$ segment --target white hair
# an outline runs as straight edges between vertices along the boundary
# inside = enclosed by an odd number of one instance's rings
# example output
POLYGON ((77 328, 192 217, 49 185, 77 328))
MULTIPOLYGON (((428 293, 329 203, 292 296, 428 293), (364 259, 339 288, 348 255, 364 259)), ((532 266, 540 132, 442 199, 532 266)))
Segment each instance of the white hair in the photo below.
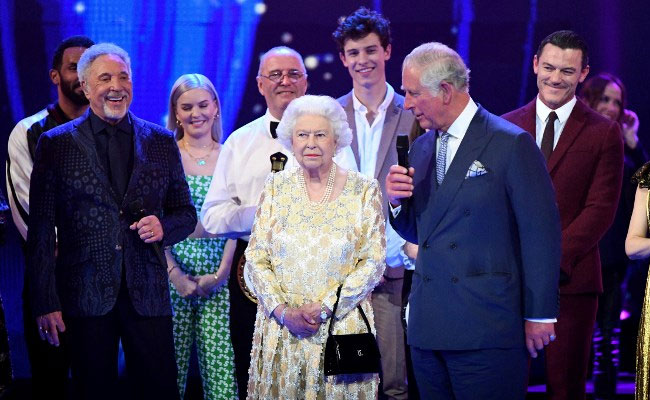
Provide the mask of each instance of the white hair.
POLYGON ((352 133, 347 120, 347 116, 341 105, 334 98, 327 96, 305 95, 291 101, 284 113, 277 130, 278 139, 283 146, 290 150, 292 149, 292 138, 295 125, 298 118, 304 115, 315 115, 323 117, 329 122, 336 141, 336 153, 352 143, 352 133))
POLYGON ((113 43, 99 43, 90 47, 83 52, 77 64, 77 70, 79 81, 87 81, 87 74, 93 62, 99 57, 103 55, 114 55, 119 57, 127 65, 129 76, 132 80, 132 74, 130 57, 125 50, 113 43))
POLYGON ((421 72, 420 79, 420 84, 429 90, 433 95, 437 95, 440 89, 440 85, 443 81, 450 84, 460 91, 468 92, 469 88, 469 75, 470 71, 458 53, 444 44, 436 42, 429 42, 421 45, 415 48, 404 60, 402 70, 411 67, 415 67, 421 72))

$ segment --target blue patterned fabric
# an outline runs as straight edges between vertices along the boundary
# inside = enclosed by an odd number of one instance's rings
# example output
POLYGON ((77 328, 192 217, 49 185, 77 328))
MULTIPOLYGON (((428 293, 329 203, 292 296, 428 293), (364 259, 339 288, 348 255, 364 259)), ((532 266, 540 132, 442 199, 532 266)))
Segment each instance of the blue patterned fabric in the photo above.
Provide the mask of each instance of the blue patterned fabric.
POLYGON ((31 181, 30 210, 26 264, 34 315, 42 315, 59 310, 70 316, 86 317, 104 315, 113 308, 117 298, 124 273, 130 299, 137 312, 144 316, 171 315, 166 268, 158 262, 151 246, 143 242, 128 226, 138 218, 129 212, 129 205, 140 201, 147 215, 155 215, 160 219, 164 234, 163 245, 177 243, 191 233, 197 221, 181 162, 179 152, 171 132, 131 115, 134 132, 134 166, 125 197, 119 202, 110 184, 106 172, 99 162, 87 112, 84 116, 44 133, 38 143, 31 181))

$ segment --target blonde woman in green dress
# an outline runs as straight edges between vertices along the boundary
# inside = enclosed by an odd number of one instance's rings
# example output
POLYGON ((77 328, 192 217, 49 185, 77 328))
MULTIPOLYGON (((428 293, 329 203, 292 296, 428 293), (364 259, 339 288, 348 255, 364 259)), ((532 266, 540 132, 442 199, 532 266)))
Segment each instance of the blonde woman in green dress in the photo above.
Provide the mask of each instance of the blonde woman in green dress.
MULTIPOLYGON (((199 221, 194 232, 185 240, 166 250, 173 315, 175 349, 178 368, 178 386, 181 398, 184 397, 192 344, 196 344, 204 395, 204 399, 237 399, 237 390, 234 375, 234 358, 229 327, 229 297, 227 281, 235 247, 234 241, 216 237, 206 232, 199 221)), ((167 128, 174 131, 180 151, 184 169, 196 209, 200 210, 211 181, 220 150, 220 140, 222 129, 220 114, 221 107, 215 88, 208 78, 200 74, 187 74, 178 78, 171 90, 167 128)))

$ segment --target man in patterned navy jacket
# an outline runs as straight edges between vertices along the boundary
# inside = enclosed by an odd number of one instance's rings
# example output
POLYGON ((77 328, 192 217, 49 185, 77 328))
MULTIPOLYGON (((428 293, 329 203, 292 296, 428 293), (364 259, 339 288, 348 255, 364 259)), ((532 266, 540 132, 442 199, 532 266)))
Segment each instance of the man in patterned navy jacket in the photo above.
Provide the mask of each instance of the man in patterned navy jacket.
POLYGON ((116 45, 103 43, 91 47, 83 53, 78 64, 78 72, 84 93, 90 102, 90 109, 84 116, 44 133, 38 141, 31 181, 29 226, 27 240, 27 268, 33 312, 42 338, 55 346, 59 344, 58 333, 67 330, 66 343, 70 352, 73 384, 79 398, 88 399, 116 398, 118 340, 122 340, 131 392, 137 398, 178 399, 173 343, 171 313, 166 266, 158 261, 153 246, 176 244, 189 235, 196 224, 196 214, 185 179, 179 153, 171 132, 136 117, 128 111, 132 98, 131 66, 128 54, 116 45))

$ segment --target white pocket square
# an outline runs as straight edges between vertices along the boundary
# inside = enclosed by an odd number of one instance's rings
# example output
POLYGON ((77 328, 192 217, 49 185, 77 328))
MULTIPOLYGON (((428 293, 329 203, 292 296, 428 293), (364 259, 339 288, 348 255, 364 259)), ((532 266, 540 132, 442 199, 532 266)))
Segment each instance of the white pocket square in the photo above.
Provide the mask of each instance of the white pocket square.
POLYGON ((475 160, 471 165, 468 170, 466 174, 465 179, 472 178, 484 175, 488 173, 488 171, 484 165, 479 161, 475 160))

